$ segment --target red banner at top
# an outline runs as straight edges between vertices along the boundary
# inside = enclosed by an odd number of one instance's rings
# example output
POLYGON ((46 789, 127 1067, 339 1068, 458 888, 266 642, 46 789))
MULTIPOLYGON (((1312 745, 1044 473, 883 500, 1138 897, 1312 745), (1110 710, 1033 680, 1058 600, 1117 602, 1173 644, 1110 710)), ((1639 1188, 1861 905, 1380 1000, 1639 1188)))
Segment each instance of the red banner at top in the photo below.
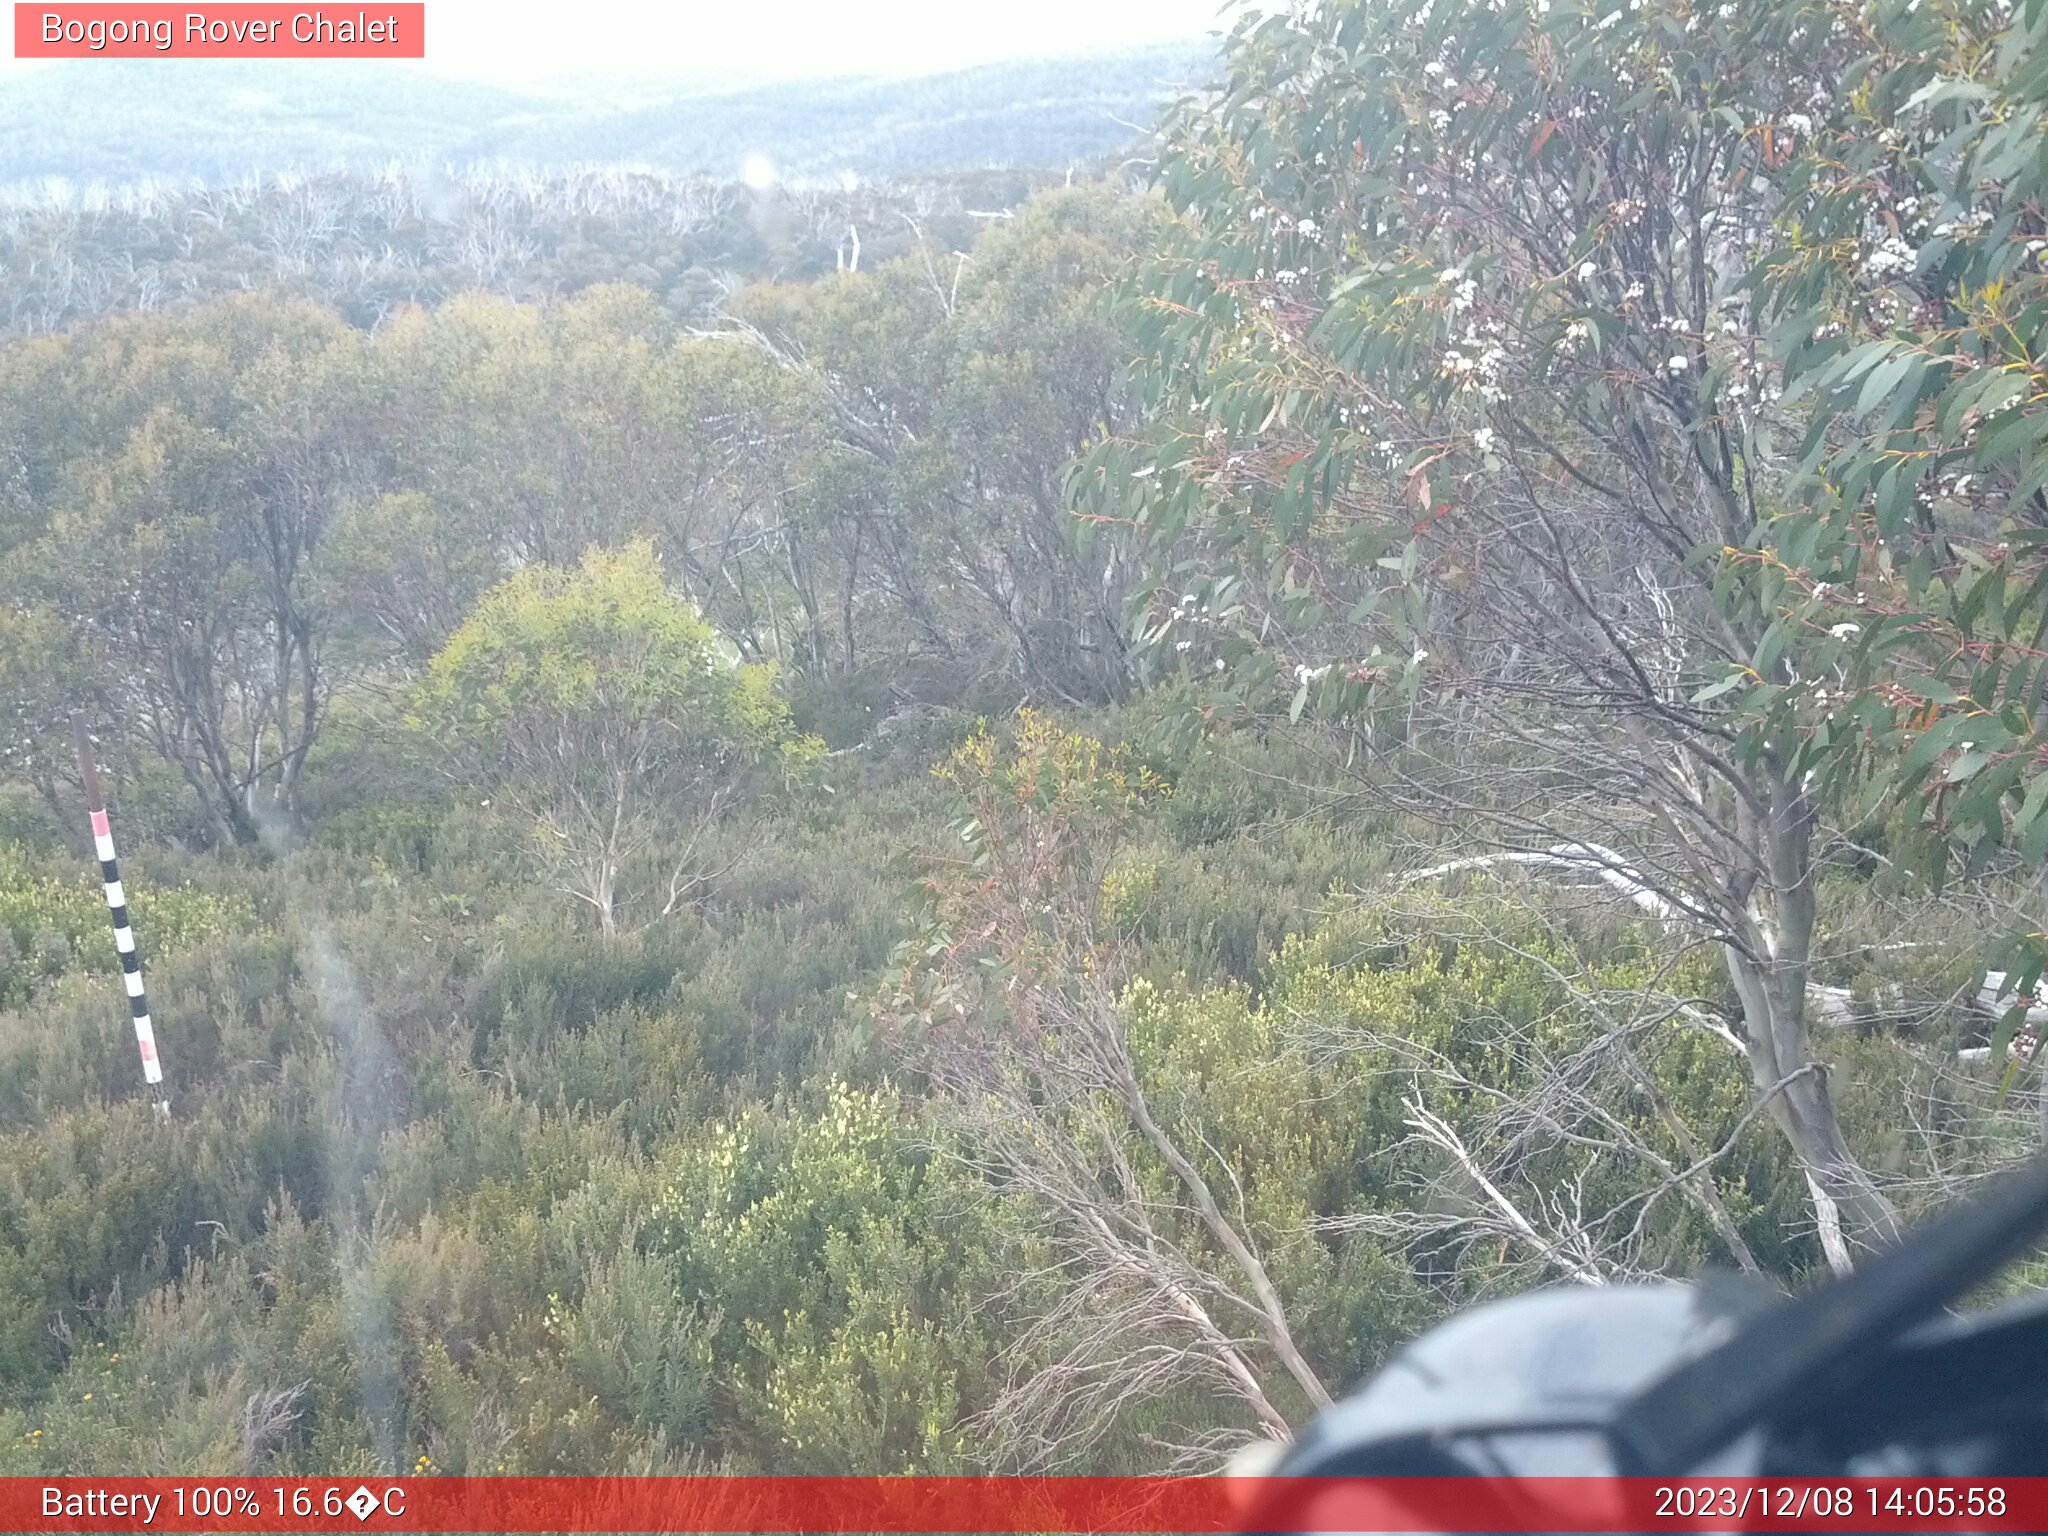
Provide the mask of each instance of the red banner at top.
POLYGON ((258 3, 236 3, 187 6, 164 4, 41 4, 17 2, 14 7, 14 51, 17 58, 425 58, 425 3, 377 3, 365 8, 258 3))

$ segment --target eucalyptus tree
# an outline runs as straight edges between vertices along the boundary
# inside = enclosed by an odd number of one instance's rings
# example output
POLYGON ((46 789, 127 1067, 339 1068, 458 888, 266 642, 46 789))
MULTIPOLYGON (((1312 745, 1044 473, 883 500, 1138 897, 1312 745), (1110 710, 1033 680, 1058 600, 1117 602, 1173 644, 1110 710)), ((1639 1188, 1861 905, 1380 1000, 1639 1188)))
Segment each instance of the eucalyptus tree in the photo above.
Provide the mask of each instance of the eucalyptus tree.
POLYGON ((786 443, 808 434, 806 471, 787 503, 780 536, 816 670, 911 656, 1021 679, 1041 694, 1098 699, 1125 678, 1117 607, 1122 585, 1075 556, 1060 486, 1065 463, 1115 411, 1119 337, 1101 302, 1110 281, 1148 241, 1158 211, 1148 203, 1093 186, 1042 194, 963 251, 928 245, 821 285, 755 290, 736 305, 741 332, 793 379, 794 401, 806 412, 783 431, 786 443))
MULTIPOLYGON (((2048 854, 2048 493, 2048 216, 2044 216, 2044 111, 2048 111, 2048 6, 1944 3, 1876 7, 1843 84, 1844 113, 1799 140, 1787 166, 1783 233, 1757 273, 1793 394, 1812 402, 1796 501, 1724 562, 1728 603, 1772 613, 1772 635, 1813 653, 1797 674, 1775 673, 1746 657, 1717 687, 1735 690, 1748 716, 1744 750, 1795 762, 1852 817, 1876 823, 1894 854, 1934 880, 2026 867, 2037 876, 2048 854)), ((2048 953, 2039 895, 2018 903, 1988 990, 2010 998, 1999 1048, 2028 1014, 2048 953)))
POLYGON ((1727 679, 1732 664, 1789 682, 1812 639, 1774 625, 1768 603, 1714 600, 1718 553, 1751 544, 1789 504, 1801 423, 1780 395, 1750 274, 1776 241, 1793 154, 1846 116, 1841 80, 1869 40, 1858 10, 1803 1, 1715 8, 1679 0, 1335 0, 1241 23, 1218 91, 1185 104, 1169 127, 1158 178, 1177 215, 1171 242, 1130 293, 1148 413, 1141 431, 1106 436, 1074 474, 1083 530, 1144 539, 1152 568, 1133 627, 1148 675, 1176 681, 1211 720, 1282 711, 1356 733, 1362 776, 1447 828, 1462 854, 1440 870, 1511 862, 1603 890, 1723 958, 1732 1004, 1680 999, 1673 1024, 1712 1027, 1742 1050, 1757 1095, 1801 1159, 1830 1261, 1896 1233, 1894 1208, 1850 1150, 1807 1012, 1813 967, 1827 940, 1817 884, 1825 829, 1804 761, 1745 730, 1727 679))
POLYGON ((772 666, 742 664, 734 647, 689 603, 669 593, 651 546, 643 541, 611 551, 592 548, 574 568, 529 565, 488 592, 431 662, 418 694, 416 719, 448 747, 451 769, 531 820, 533 856, 555 886, 588 907, 607 938, 617 932, 621 911, 644 892, 627 887, 635 859, 644 854, 667 854, 666 915, 680 906, 699 872, 691 865, 698 832, 737 803, 751 764, 784 749, 802 753, 772 666))
POLYGON ((328 615, 315 573, 318 550, 337 512, 371 476, 362 338, 313 307, 249 297, 178 315, 113 320, 25 346, 12 377, 43 395, 29 405, 41 427, 17 478, 31 535, 5 578, 21 599, 63 619, 75 651, 104 667, 92 690, 103 712, 181 772, 222 840, 253 842, 265 824, 288 830, 297 819, 299 774, 322 728, 336 682, 328 649, 328 615))

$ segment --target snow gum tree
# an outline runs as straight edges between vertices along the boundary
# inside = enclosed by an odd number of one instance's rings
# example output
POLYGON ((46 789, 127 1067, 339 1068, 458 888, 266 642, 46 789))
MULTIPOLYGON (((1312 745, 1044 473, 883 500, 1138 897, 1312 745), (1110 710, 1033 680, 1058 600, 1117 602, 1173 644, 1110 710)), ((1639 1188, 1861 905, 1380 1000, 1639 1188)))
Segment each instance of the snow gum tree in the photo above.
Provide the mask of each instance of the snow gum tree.
POLYGON ((1816 881, 1828 834, 1802 757, 1746 729, 1730 668, 1789 682, 1822 635, 1788 632, 1759 593, 1715 592, 1721 551, 1752 546, 1791 504, 1804 423, 1783 398, 1753 275, 1778 242, 1790 166, 1852 111, 1840 87, 1884 12, 1816 4, 1696 5, 1687 0, 1409 0, 1339 3, 1250 18, 1236 32, 1223 85, 1180 110, 1157 171, 1178 218, 1168 250, 1131 285, 1148 416, 1140 430, 1103 439, 1073 477, 1084 527, 1142 540, 1152 556, 1133 636, 1152 677, 1175 680, 1212 722, 1281 709, 1350 736, 1361 776, 1452 832, 1461 855, 1431 873, 1514 864, 1630 902, 1682 943, 1714 946, 1728 977, 1727 1017, 1699 1007, 1677 1019, 1726 1033, 1806 1174, 1821 1240, 1836 1267, 1897 1233, 1895 1209, 1849 1148, 1808 1012, 1812 970, 1827 936, 1816 881))
POLYGON ((559 888, 589 906, 605 936, 615 934, 627 895, 621 884, 637 856, 681 843, 662 912, 673 911, 690 883, 692 837, 677 829, 700 827, 736 802, 752 765, 771 753, 803 753, 772 665, 742 665, 733 647, 688 603, 669 593, 650 545, 642 542, 613 551, 592 550, 572 569, 530 565, 489 592, 432 661, 418 700, 418 722, 448 744, 474 784, 532 818, 537 856, 559 888))
MULTIPOLYGON (((2042 644, 2048 577, 2048 374, 2044 374, 2048 233, 2042 198, 2048 7, 1999 3, 1880 7, 1860 38, 1837 119, 1815 125, 1784 169, 1785 201, 1774 246, 1756 272, 1792 397, 1806 401, 1809 421, 1792 503, 1724 561, 1728 606, 1769 611, 1771 643, 1808 653, 1796 673, 1741 658, 1721 685, 1740 696, 1748 722, 1742 750, 1795 763, 1853 819, 1880 821, 1897 856, 1934 880, 2039 867, 2048 855, 2048 655, 2042 644)), ((1997 1047, 2026 1015, 2048 952, 2038 898, 2022 903, 1991 956, 1990 989, 2013 999, 1997 1047)))

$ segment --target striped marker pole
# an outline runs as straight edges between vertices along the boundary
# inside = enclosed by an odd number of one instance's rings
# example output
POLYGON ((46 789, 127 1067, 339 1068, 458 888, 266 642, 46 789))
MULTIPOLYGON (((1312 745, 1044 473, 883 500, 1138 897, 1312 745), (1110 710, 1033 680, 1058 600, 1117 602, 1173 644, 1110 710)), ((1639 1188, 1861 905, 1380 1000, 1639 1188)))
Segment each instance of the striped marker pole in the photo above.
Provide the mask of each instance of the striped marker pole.
POLYGON ((120 876, 90 738, 81 715, 73 715, 72 724, 96 854, 100 863, 106 900, 110 913, 145 1082, 157 1091, 155 1104, 160 1115, 169 1116, 169 1097, 161 1088, 164 1076, 146 1000, 138 951, 129 918, 125 893, 120 876))

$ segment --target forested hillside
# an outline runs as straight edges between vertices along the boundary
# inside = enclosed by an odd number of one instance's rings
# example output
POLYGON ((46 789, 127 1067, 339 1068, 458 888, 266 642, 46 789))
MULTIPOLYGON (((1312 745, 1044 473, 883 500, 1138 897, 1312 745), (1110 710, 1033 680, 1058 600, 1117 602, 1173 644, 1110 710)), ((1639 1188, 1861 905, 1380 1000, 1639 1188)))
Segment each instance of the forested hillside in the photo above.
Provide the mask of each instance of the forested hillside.
POLYGON ((386 165, 511 164, 558 171, 592 163, 633 165, 681 176, 735 177, 748 156, 763 155, 797 180, 920 175, 1016 166, 1063 168, 1120 153, 1171 94, 1209 77, 1214 51, 1201 43, 1093 54, 1082 44, 1058 60, 1009 62, 923 76, 764 83, 725 75, 689 59, 673 74, 650 73, 521 87, 459 80, 374 61, 298 63, 285 72, 257 62, 89 60, 10 77, 0 95, 0 187, 31 185, 49 179, 118 185, 145 179, 231 181, 253 174, 382 170, 386 165))
POLYGON ((726 181, 608 165, 545 171, 529 166, 391 167, 373 174, 292 172, 220 185, 53 188, 0 207, 0 331, 45 331, 113 310, 154 311, 253 289, 310 298, 357 326, 372 326, 407 304, 432 305, 477 288, 524 300, 566 296, 609 281, 647 289, 673 320, 693 327, 713 323, 735 291, 749 281, 807 278, 869 266, 927 245, 943 255, 971 241, 979 227, 1006 218, 1029 192, 1067 179, 1041 169, 983 171, 851 185, 754 189, 726 181))
POLYGON ((2040 172, 2048 8, 1961 3, 1336 0, 1241 27, 1218 89, 1180 101, 1139 156, 1150 177, 894 181, 812 201, 618 170, 433 182, 348 175, 44 205, 8 215, 0 443, 0 1473, 1209 1471, 1250 1439, 1287 1436, 1433 1320, 1502 1293, 1734 1269, 1784 1291, 1844 1270, 2042 1143, 2048 1104, 2035 1059, 2048 829, 2048 466, 2040 172), (70 733, 75 711, 93 729, 166 1071, 167 1117, 141 1085, 70 733))

